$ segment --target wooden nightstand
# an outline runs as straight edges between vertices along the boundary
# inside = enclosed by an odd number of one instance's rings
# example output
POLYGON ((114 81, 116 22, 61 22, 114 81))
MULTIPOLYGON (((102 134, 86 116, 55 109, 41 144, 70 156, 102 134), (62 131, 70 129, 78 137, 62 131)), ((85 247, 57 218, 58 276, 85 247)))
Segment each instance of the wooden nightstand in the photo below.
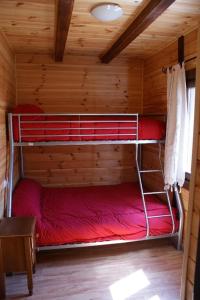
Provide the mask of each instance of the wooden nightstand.
POLYGON ((27 280, 29 292, 29 295, 32 295, 33 289, 33 284, 32 275, 35 262, 35 217, 17 217, 15 218, 5 218, 0 221, 0 300, 5 296, 5 273, 14 272, 27 272, 27 280))

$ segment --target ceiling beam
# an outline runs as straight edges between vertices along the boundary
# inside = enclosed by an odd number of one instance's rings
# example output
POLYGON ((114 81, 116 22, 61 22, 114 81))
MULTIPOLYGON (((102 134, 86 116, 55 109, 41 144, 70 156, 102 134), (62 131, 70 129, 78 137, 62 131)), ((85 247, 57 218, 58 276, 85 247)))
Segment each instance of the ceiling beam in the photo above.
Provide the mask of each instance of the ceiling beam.
POLYGON ((71 20, 72 12, 73 10, 74 0, 57 0, 57 8, 56 6, 57 12, 56 28, 55 45, 55 61, 62 61, 63 59, 66 42, 70 24, 71 20))
POLYGON ((147 5, 141 12, 133 21, 125 31, 117 40, 105 54, 100 58, 102 63, 108 63, 114 58, 138 36, 152 23, 176 0, 150 0, 150 1, 147 5))

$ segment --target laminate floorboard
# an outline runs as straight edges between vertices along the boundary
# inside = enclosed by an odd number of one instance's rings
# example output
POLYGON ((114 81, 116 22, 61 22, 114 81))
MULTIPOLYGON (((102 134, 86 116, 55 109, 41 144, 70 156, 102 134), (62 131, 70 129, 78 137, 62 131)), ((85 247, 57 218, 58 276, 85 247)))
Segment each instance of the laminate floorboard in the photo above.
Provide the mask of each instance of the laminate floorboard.
POLYGON ((16 274, 6 278, 6 285, 7 299, 28 299, 32 300, 47 299, 51 300, 55 299, 64 300, 146 300, 180 300, 179 294, 181 278, 182 252, 176 250, 168 240, 158 240, 127 244, 99 247, 72 249, 49 252, 40 252, 37 256, 37 263, 36 272, 34 275, 34 285, 33 296, 27 298, 26 276, 23 274, 16 274))

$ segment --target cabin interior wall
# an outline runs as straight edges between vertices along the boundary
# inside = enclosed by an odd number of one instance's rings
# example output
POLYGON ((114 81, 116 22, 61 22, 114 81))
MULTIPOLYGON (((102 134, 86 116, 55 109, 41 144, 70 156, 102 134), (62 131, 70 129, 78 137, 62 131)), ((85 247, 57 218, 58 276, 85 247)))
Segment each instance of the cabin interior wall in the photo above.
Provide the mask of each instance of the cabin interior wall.
MULTIPOLYGON (((179 43, 175 42, 160 52, 148 59, 144 63, 144 88, 143 109, 144 113, 154 114, 155 113, 166 114, 167 106, 167 85, 166 74, 162 73, 162 66, 169 66, 177 64, 178 58, 178 44, 179 43)), ((199 216, 195 211, 193 215, 191 242, 191 251, 189 259, 188 268, 188 275, 190 279, 188 281, 189 290, 187 291, 188 295, 192 290, 190 286, 194 280, 195 258, 195 247, 193 247, 195 244, 197 236, 197 232, 199 221, 199 216)), ((197 30, 196 30, 185 36, 185 58, 186 60, 197 55, 197 30)), ((156 150, 154 146, 145 146, 143 158, 144 166, 146 168, 154 168, 156 165, 157 156, 156 155, 156 150)), ((185 214, 184 238, 184 242, 186 241, 187 227, 188 208, 189 198, 189 188, 182 188, 182 195, 183 203, 185 214)), ((148 177, 148 181, 146 177, 145 184, 151 189, 155 188, 155 182, 157 187, 158 180, 152 175, 148 177)), ((186 69, 193 69, 196 65, 196 60, 185 64, 186 69)))
MULTIPOLYGON (((101 64, 97 57, 75 56, 65 56, 63 63, 55 63, 53 59, 48 55, 16 55, 16 61, 17 83, 17 98, 18 104, 30 103, 40 106, 45 112, 88 113, 142 113, 143 81, 143 61, 136 59, 132 60, 126 59, 116 59, 111 63, 107 65, 101 64)), ((43 185, 52 186, 71 186, 90 185, 113 184, 136 180, 135 164, 134 159, 134 147, 131 145, 101 145, 99 146, 87 146, 49 147, 29 148, 25 149, 25 176, 39 180, 43 185)))
MULTIPOLYGON (((16 87, 15 84, 15 59, 14 54, 10 48, 3 34, 0 31, 0 218, 3 216, 5 205, 6 189, 4 181, 7 179, 9 159, 9 146, 7 141, 7 137, 6 122, 7 113, 15 104, 16 87)), ((15 178, 15 182, 18 176, 17 167, 17 161, 16 159, 15 178)))
MULTIPOLYGON (((199 235, 200 217, 200 207, 199 203, 200 181, 200 136, 199 137, 200 123, 199 109, 200 107, 200 26, 198 31, 197 48, 197 58, 196 89, 196 103, 194 127, 193 159, 192 164, 192 171, 190 186, 191 191, 189 200, 188 217, 188 223, 189 225, 187 231, 186 245, 184 255, 183 273, 182 280, 182 295, 181 299, 196 299, 197 295, 194 295, 194 289, 195 273, 197 252, 197 248, 199 235)), ((196 290, 199 289, 197 285, 196 290)))
MULTIPOLYGON (((7 141, 6 116, 15 104, 31 103, 40 106, 46 112, 93 113, 125 113, 166 114, 167 100, 166 76, 161 70, 163 66, 173 65, 177 63, 177 42, 170 45, 158 53, 145 60, 118 58, 108 65, 102 65, 96 57, 66 55, 63 63, 55 63, 50 55, 15 54, 4 35, 0 31, 0 219, 3 215, 5 204, 6 188, 4 188, 4 181, 7 177, 9 163, 9 146, 7 141)), ((97 146, 41 147, 32 147, 25 149, 25 176, 35 179, 47 186, 70 186, 112 184, 137 180, 134 158, 134 146, 128 145, 102 145, 97 146)), ((54 19, 53 2, 49 4, 50 9, 45 7, 46 20, 42 17, 43 30, 38 30, 41 16, 37 20, 32 16, 34 10, 42 12, 38 8, 39 2, 35 5, 30 1, 30 14, 27 19, 27 8, 26 3, 10 2, 7 8, 2 9, 1 24, 11 43, 19 53, 23 47, 31 54, 40 41, 39 53, 51 53, 52 47, 47 43, 54 40, 52 27, 44 22, 54 19), (22 23, 18 20, 10 22, 6 16, 15 16, 22 8, 22 23), (23 24, 30 24, 31 29, 23 32, 23 24), (20 42, 18 33, 19 31, 22 37, 20 42)), ((200 174, 199 170, 200 162, 200 152, 198 148, 196 179, 194 208, 191 215, 192 225, 186 272, 186 299, 192 299, 198 232, 200 217, 199 212, 200 174)), ((197 54, 197 30, 185 35, 185 60, 197 54)), ((155 146, 144 146, 143 155, 143 164, 146 169, 155 168, 157 156, 155 146)), ((177 29, 178 20, 184 19, 179 31, 193 22, 192 17, 177 15, 173 13, 173 25, 171 30, 177 29)), ((152 175, 145 179, 146 186, 152 189, 158 188, 158 184, 164 184, 152 175)), ((184 188, 182 192, 186 224, 188 212, 189 190, 184 188)), ((147 39, 144 34, 144 40, 137 38, 135 52, 140 52, 144 46, 144 53, 148 53, 145 44, 147 39)), ((157 32, 164 29, 165 20, 163 25, 154 29, 150 35, 152 39, 152 49, 156 44, 157 32)), ((15 183, 18 179, 18 156, 16 152, 15 159, 15 183)), ((72 41, 76 47, 83 46, 82 38, 72 41)), ((108 37, 114 28, 103 33, 103 39, 108 37)), ((186 65, 187 70, 196 65, 192 62, 186 65)), ((135 49, 130 47, 126 53, 128 55, 135 49)), ((176 4, 180 6, 180 13, 184 10, 182 4, 176 4)), ((73 26, 76 30, 80 31, 80 27, 73 26)), ((160 34, 160 40, 165 35, 160 34)), ((99 46, 103 45, 101 38, 99 46)), ((87 46, 87 37, 84 42, 87 46)), ((3 1, 7 5, 8 1, 3 1)), ((184 235, 186 235, 186 225, 184 235)))
MULTIPOLYGON (((92 113, 129 113, 166 114, 167 102, 166 97, 167 93, 166 76, 161 70, 163 66, 169 66, 177 63, 177 42, 170 45, 160 52, 145 60, 136 59, 118 58, 108 65, 102 65, 96 57, 78 56, 67 55, 62 63, 55 63, 50 55, 14 54, 4 35, 0 32, 0 150, 0 219, 4 214, 6 190, 3 183, 7 176, 9 156, 9 146, 7 140, 6 115, 16 103, 20 104, 31 103, 40 106, 45 112, 92 113)), ((35 179, 47 186, 73 186, 111 184, 137 180, 135 169, 134 154, 134 147, 130 145, 103 145, 99 146, 75 146, 50 148, 46 147, 29 148, 25 149, 25 176, 35 179)), ((188 259, 186 281, 186 293, 188 300, 192 297, 199 222, 200 221, 198 200, 196 201, 192 215, 192 226, 188 259)), ((195 56, 197 52, 197 30, 185 35, 185 60, 195 56)), ((143 166, 148 169, 155 167, 157 156, 155 146, 144 146, 143 155, 143 166)), ((182 194, 186 222, 184 236, 186 235, 189 194, 189 190, 183 187, 182 194)), ((159 180, 152 175, 145 179, 146 186, 153 189, 158 187, 159 180)), ((18 155, 16 155, 15 164, 15 183, 18 179, 18 155)), ((195 67, 195 62, 186 64, 186 70, 195 67)), ((195 191, 196 195, 200 192, 198 186, 195 191)), ((199 174, 197 170, 197 183, 199 180, 199 174)))

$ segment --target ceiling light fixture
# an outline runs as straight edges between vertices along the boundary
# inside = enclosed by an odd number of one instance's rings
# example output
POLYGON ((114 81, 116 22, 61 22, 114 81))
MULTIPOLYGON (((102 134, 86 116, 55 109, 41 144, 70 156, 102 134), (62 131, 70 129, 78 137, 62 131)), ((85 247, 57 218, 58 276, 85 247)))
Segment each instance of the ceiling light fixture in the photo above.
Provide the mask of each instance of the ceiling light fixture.
POLYGON ((96 18, 101 21, 111 21, 115 20, 119 18, 123 15, 123 11, 121 7, 117 4, 113 3, 101 3, 103 4, 99 4, 96 6, 91 10, 91 14, 96 18))

